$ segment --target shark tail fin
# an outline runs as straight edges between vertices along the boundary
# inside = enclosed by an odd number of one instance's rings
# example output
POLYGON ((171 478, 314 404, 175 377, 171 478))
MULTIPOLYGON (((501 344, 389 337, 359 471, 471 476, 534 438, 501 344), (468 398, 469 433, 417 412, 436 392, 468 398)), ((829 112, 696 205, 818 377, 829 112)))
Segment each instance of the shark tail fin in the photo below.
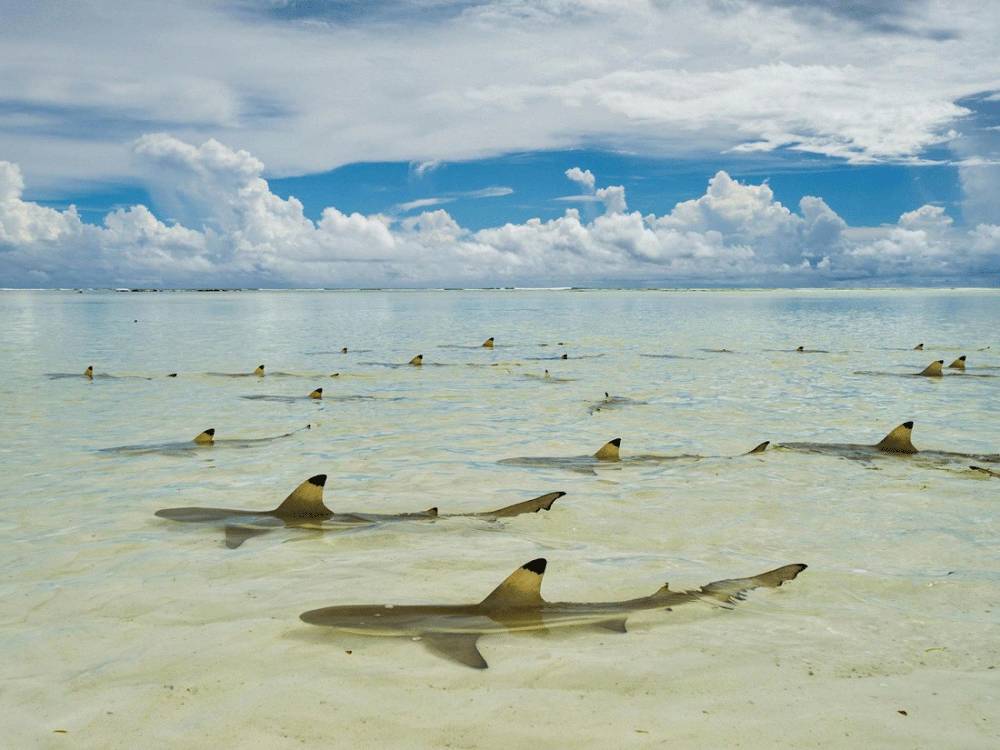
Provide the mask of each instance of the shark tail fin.
POLYGON ((950 364, 948 366, 949 369, 956 369, 965 371, 966 366, 966 362, 967 356, 963 355, 956 359, 950 364))
POLYGON ((918 452, 911 442, 912 431, 914 424, 911 420, 896 427, 889 433, 878 443, 874 447, 881 451, 892 453, 914 454, 918 452))
POLYGON ((418 354, 411 359, 408 364, 416 366, 422 365, 423 361, 423 354, 418 354))
POLYGON ((708 597, 716 600, 724 604, 733 604, 746 598, 747 592, 757 588, 778 588, 788 581, 795 579, 800 572, 807 568, 806 564, 799 563, 786 565, 749 578, 727 579, 710 583, 702 587, 697 593, 702 597, 708 597))
POLYGON ((317 388, 308 394, 309 399, 319 400, 323 398, 323 388, 317 388))
POLYGON ((543 510, 550 510, 554 502, 565 495, 567 493, 559 491, 546 494, 533 499, 510 505, 493 511, 475 514, 479 516, 495 518, 511 517, 523 514, 537 512, 543 510))
POLYGON ((491 336, 482 343, 482 348, 494 348, 494 337, 491 336))
POLYGON ((743 455, 748 455, 759 454, 764 453, 769 446, 771 441, 764 441, 756 446, 752 449, 743 455))
POLYGON ((214 442, 215 428, 209 428, 200 433, 193 438, 193 442, 200 444, 211 444, 214 442))
POLYGON ((925 369, 920 372, 919 375, 924 376, 934 377, 943 375, 943 369, 944 360, 936 360, 928 365, 925 369))
POLYGON ((265 376, 265 365, 261 364, 255 368, 253 374, 257 376, 265 376))
POLYGON ((303 482, 275 509, 274 514, 280 518, 322 518, 334 515, 323 503, 323 491, 327 477, 324 473, 309 478, 303 482))
POLYGON ((621 438, 615 438, 604 445, 594 454, 594 458, 602 460, 616 461, 620 459, 620 450, 621 438))
POLYGON ((94 373, 94 369, 92 364, 85 369, 83 375, 89 379, 93 379, 94 373))
POLYGON ((515 607, 538 606, 543 602, 540 591, 543 576, 548 562, 543 558, 538 558, 523 565, 513 572, 482 601, 480 606, 489 608, 494 607, 515 607))

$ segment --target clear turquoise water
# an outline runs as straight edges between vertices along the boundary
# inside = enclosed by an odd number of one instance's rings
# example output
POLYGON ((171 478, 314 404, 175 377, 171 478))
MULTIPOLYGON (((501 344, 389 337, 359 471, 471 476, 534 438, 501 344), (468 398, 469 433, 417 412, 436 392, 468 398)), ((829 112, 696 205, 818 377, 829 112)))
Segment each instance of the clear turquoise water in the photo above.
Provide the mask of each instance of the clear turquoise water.
POLYGON ((790 745, 994 747, 999 727, 1000 560, 997 516, 1000 482, 906 458, 865 464, 827 456, 772 451, 760 457, 603 468, 593 475, 497 464, 509 456, 587 454, 618 435, 624 452, 734 456, 767 439, 873 443, 899 422, 914 419, 917 447, 994 453, 1000 450, 1000 377, 928 379, 855 375, 855 371, 915 372, 934 359, 969 355, 969 374, 999 374, 1000 292, 911 289, 907 291, 640 292, 636 291, 119 293, 0 292, 0 430, 0 567, 0 656, 5 664, 0 716, 12 746, 295 746, 323 742, 334 746, 591 747, 790 745), (479 599, 519 564, 540 555, 550 560, 543 592, 550 599, 587 600, 645 595, 664 583, 688 587, 802 560, 811 568, 781 591, 757 593, 733 612, 695 608, 642 617, 627 636, 594 632, 485 638, 479 643, 492 668, 480 673, 440 660, 410 642, 327 633, 298 622, 300 611, 339 602, 457 603, 479 599), (482 511, 558 489, 569 493, 548 512, 495 523, 461 519, 317 536, 284 530, 227 551, 220 530, 167 523, 152 514, 171 505, 271 508, 306 476, 328 472, 327 505, 342 511, 482 511), (136 443, 182 441, 211 426, 222 437, 261 437, 287 432, 308 424, 313 428, 258 449, 143 456, 108 455, 97 449, 136 443), (303 395, 319 385, 329 398, 320 403, 251 401, 241 395, 303 395), (81 373, 90 363, 100 373, 153 377, 49 380, 45 373, 81 373), (606 391, 648 404, 589 413, 606 391), (249 372, 259 363, 291 376, 226 379, 205 372, 249 372), (403 363, 421 352, 422 369, 365 363, 403 363), (534 380, 546 367, 565 384, 534 380), (829 354, 787 353, 800 344, 829 354), (493 352, 476 346, 495 335, 493 352))

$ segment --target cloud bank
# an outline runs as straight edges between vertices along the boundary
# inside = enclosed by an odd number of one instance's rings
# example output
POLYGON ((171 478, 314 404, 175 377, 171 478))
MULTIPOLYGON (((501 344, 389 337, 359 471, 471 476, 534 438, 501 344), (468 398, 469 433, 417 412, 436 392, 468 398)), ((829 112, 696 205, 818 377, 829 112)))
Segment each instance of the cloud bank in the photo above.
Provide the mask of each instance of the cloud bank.
POLYGON ((940 206, 925 205, 903 214, 893 226, 849 227, 821 198, 806 196, 793 211, 776 200, 768 184, 742 184, 721 170, 710 179, 704 195, 679 203, 660 215, 629 211, 624 185, 597 187, 597 176, 578 167, 567 171, 567 178, 589 189, 604 205, 604 213, 586 223, 575 208, 550 221, 533 220, 475 231, 464 229, 442 208, 399 219, 380 215, 345 214, 331 206, 315 222, 305 216, 300 200, 274 195, 263 177, 264 164, 245 150, 232 149, 212 139, 197 146, 167 134, 149 134, 133 142, 132 153, 161 217, 142 204, 107 214, 101 226, 84 223, 73 208, 61 212, 23 199, 24 181, 18 165, 0 161, 0 286, 49 286, 456 286, 612 284, 826 285, 903 281, 911 283, 989 282, 1000 270, 1000 225, 983 223, 969 229, 958 229, 940 206))

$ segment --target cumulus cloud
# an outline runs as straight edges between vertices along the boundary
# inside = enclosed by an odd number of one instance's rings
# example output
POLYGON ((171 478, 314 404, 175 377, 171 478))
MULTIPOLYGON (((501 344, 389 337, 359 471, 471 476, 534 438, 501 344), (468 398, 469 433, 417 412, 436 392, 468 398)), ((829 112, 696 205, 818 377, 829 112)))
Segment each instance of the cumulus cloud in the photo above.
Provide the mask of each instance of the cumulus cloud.
POLYGON ((580 185, 586 192, 591 193, 595 191, 596 178, 590 170, 583 170, 576 166, 565 170, 565 176, 570 180, 580 185))
POLYGON ((656 215, 629 211, 624 185, 597 187, 597 177, 582 169, 578 177, 593 181, 595 198, 603 203, 603 213, 585 222, 575 208, 548 222, 538 219, 475 231, 467 230, 441 208, 400 219, 379 215, 346 214, 331 206, 315 222, 304 215, 301 201, 274 195, 263 175, 264 164, 250 153, 210 140, 197 146, 164 133, 141 137, 133 146, 159 210, 170 214, 166 221, 144 206, 112 211, 99 226, 84 223, 73 208, 60 212, 23 199, 24 181, 18 165, 0 161, 0 286, 198 286, 207 285, 277 286, 464 285, 627 283, 639 285, 675 283, 825 285, 848 281, 981 281, 1000 271, 1000 225, 980 224, 969 230, 959 228, 940 206, 925 205, 903 214, 894 225, 850 228, 820 197, 804 196, 795 211, 779 202, 768 184, 743 184, 721 170, 710 179, 704 194, 656 215))

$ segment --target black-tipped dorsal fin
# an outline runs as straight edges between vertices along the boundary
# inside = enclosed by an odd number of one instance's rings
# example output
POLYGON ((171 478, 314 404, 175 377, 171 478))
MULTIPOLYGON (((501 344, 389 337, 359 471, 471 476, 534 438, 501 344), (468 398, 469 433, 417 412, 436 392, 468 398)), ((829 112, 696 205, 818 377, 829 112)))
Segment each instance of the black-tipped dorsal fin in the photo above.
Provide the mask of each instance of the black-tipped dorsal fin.
POLYGON ((512 608, 538 606, 542 604, 543 600, 540 593, 540 589, 547 562, 544 558, 538 558, 521 566, 510 575, 482 601, 480 606, 512 608))
POLYGON ((429 508, 422 512, 422 514, 427 516, 434 517, 439 517, 439 508, 436 506, 429 508))
POLYGON ((934 377, 943 375, 942 369, 944 362, 943 360, 936 360, 928 365, 925 369, 920 372, 918 375, 934 377))
POLYGON ((88 378, 92 379, 94 374, 94 369, 92 365, 88 366, 84 372, 84 376, 88 378))
POLYGON ((924 343, 920 343, 914 347, 913 350, 918 351, 922 351, 924 348, 924 343))
POLYGON ((323 503, 323 490, 327 477, 324 473, 309 478, 303 482, 275 509, 274 514, 281 518, 322 518, 334 515, 323 503))
POLYGON ((594 454, 594 458, 601 460, 620 460, 620 450, 621 438, 615 438, 604 445, 594 454))
POLYGON ((317 388, 308 394, 308 398, 317 400, 322 399, 323 395, 323 388, 317 388))
POLYGON ((422 365, 423 358, 423 354, 418 354, 411 359, 408 364, 416 366, 422 365))
POLYGON ((264 376, 265 372, 265 365, 261 364, 254 370, 253 374, 257 376, 264 376))
POLYGON ((341 348, 341 353, 348 353, 348 347, 345 346, 341 348))
POLYGON ((798 352, 804 352, 804 347, 805 346, 801 345, 796 348, 797 353, 798 352))
POLYGON ((949 369, 965 370, 967 357, 966 355, 962 355, 956 359, 950 364, 948 366, 949 369))
POLYGON ((918 452, 911 442, 912 431, 914 424, 912 421, 908 421, 895 428, 889 433, 878 443, 874 447, 881 451, 893 453, 913 454, 918 452))
POLYGON ((193 442, 200 444, 210 444, 214 442, 215 428, 209 428, 200 433, 193 438, 193 442))
POLYGON ((482 347, 485 348, 494 348, 494 337, 491 336, 483 342, 482 347))
POLYGON ((765 452, 769 445, 771 441, 764 441, 756 446, 745 454, 746 455, 760 454, 765 452))

